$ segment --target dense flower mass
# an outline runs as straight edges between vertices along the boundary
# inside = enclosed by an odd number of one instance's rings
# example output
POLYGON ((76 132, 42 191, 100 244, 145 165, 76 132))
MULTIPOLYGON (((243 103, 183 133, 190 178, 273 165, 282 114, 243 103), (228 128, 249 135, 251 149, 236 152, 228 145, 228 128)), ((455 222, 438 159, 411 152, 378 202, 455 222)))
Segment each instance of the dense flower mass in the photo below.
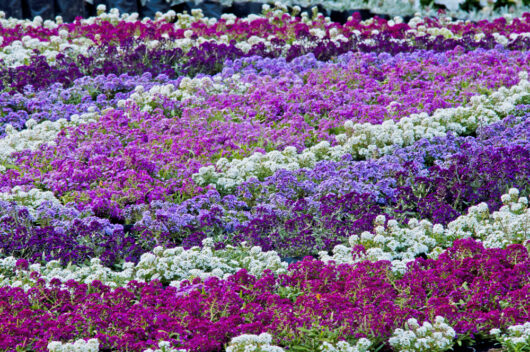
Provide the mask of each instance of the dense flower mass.
MULTIPOLYGON (((343 130, 344 121, 378 124, 387 120, 399 121, 401 117, 422 111, 430 114, 436 109, 457 106, 467 103, 472 95, 488 92, 496 87, 513 85, 519 69, 530 69, 528 53, 510 56, 505 53, 473 51, 473 55, 452 53, 437 56, 430 52, 395 57, 366 55, 339 58, 340 64, 322 64, 309 58, 299 65, 322 66, 309 72, 271 78, 266 69, 259 71, 259 79, 252 70, 244 69, 240 81, 248 82, 243 92, 225 92, 231 88, 204 77, 195 84, 212 84, 213 88, 199 89, 191 99, 166 103, 162 92, 157 94, 163 101, 151 101, 140 110, 136 107, 104 113, 95 121, 59 134, 53 146, 44 146, 35 152, 11 154, 12 162, 18 166, 17 177, 12 175, 0 185, 5 191, 16 184, 33 189, 36 181, 65 200, 89 205, 99 215, 119 216, 121 207, 195 193, 190 178, 191 174, 221 158, 241 158, 257 151, 283 150, 287 146, 295 146, 298 151, 322 141, 335 143, 335 135, 343 130), (495 64, 494 68, 489 68, 487 62, 495 64)), ((169 85, 169 98, 180 95, 172 92, 169 85)), ((242 65, 254 66, 253 60, 242 65)), ((234 80, 232 75, 223 79, 234 80)))
MULTIPOLYGON (((527 202, 530 195, 530 13, 481 21, 462 21, 440 16, 363 20, 357 11, 339 24, 318 13, 280 5, 264 6, 263 14, 242 18, 225 14, 219 19, 204 18, 202 12, 158 14, 155 20, 139 20, 137 14, 120 16, 115 10, 75 22, 0 19, 0 351, 271 352, 300 351, 337 352, 400 351, 436 351, 483 346, 521 352, 530 348, 530 209, 527 202)), ((452 1, 438 3, 450 10, 452 1)), ((464 15, 461 7, 452 14, 464 15)))
POLYGON ((450 332, 470 336, 478 332, 525 322, 530 318, 524 308, 530 304, 527 290, 530 286, 528 249, 520 245, 512 245, 505 249, 485 249, 473 240, 460 240, 436 260, 418 259, 410 264, 407 273, 401 277, 393 277, 386 261, 338 265, 312 260, 305 260, 291 266, 288 274, 273 275, 269 270, 259 279, 242 270, 225 280, 214 278, 184 282, 179 288, 162 286, 159 282, 136 283, 114 290, 96 281, 89 285, 69 281, 62 286, 57 278, 47 285, 41 279, 28 291, 14 287, 0 288, 0 296, 6 307, 1 314, 3 335, 9 337, 0 344, 3 348, 17 344, 37 350, 45 350, 49 340, 74 340, 83 336, 85 331, 94 331, 91 335, 99 340, 100 346, 118 350, 141 349, 152 345, 150 341, 165 340, 180 348, 197 351, 216 351, 232 337, 247 333, 256 334, 267 331, 273 334, 274 340, 285 346, 311 346, 319 341, 306 331, 327 331, 326 338, 336 343, 341 336, 363 336, 367 338, 390 338, 394 330, 413 317, 425 321, 442 315, 452 328, 436 323, 433 328, 445 329, 444 338, 451 342, 450 332), (83 326, 82 332, 75 328, 83 326))

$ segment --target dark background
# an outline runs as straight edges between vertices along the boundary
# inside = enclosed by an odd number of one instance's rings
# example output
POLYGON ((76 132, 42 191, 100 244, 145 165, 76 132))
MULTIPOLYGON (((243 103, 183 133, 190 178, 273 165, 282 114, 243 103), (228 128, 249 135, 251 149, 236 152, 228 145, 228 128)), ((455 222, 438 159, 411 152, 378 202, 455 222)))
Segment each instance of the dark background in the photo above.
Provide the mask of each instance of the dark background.
MULTIPOLYGON (((256 2, 234 2, 231 7, 223 7, 215 0, 204 0, 197 6, 194 1, 181 2, 181 4, 170 6, 166 0, 148 0, 144 7, 139 0, 94 0, 92 5, 83 0, 0 0, 0 10, 4 11, 8 17, 32 19, 36 16, 40 16, 44 19, 54 19, 59 15, 63 17, 64 22, 73 22, 77 16, 87 17, 96 15, 96 7, 101 4, 106 5, 108 11, 113 8, 119 9, 121 13, 139 13, 141 18, 146 17, 154 18, 156 11, 164 13, 172 9, 178 13, 185 11, 189 12, 193 9, 200 8, 206 17, 218 18, 224 13, 232 13, 239 17, 244 17, 250 14, 261 14, 263 4, 256 2)), ((330 17, 334 21, 344 23, 352 13, 359 12, 363 20, 375 15, 368 10, 330 11, 318 6, 319 12, 330 17)), ((311 13, 310 8, 302 8, 306 12, 311 13)), ((379 17, 390 18, 387 16, 378 14, 379 17)))
POLYGON ((6 13, 7 17, 24 18, 31 19, 36 16, 40 16, 44 19, 54 19, 58 15, 62 16, 65 22, 72 22, 78 16, 83 17, 87 17, 96 15, 96 7, 101 4, 106 5, 108 11, 113 8, 119 9, 121 13, 131 13, 135 12, 139 13, 141 17, 149 17, 153 18, 157 11, 166 12, 171 9, 181 12, 185 10, 190 10, 194 8, 202 8, 207 17, 219 17, 222 13, 222 6, 214 1, 206 1, 198 6, 191 2, 187 2, 171 7, 166 0, 148 0, 145 6, 142 6, 140 0, 94 0, 92 5, 83 0, 0 0, 0 9, 6 13))

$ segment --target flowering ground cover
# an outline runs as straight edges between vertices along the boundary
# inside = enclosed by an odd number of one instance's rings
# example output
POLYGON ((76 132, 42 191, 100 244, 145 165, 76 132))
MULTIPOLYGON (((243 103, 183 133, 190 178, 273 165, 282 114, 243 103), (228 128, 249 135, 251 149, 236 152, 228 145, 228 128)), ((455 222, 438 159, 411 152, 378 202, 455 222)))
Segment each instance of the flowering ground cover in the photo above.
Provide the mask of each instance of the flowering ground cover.
POLYGON ((169 12, 152 21, 112 12, 70 23, 0 19, 0 287, 0 350, 19 351, 437 351, 491 348, 522 352, 530 347, 530 212, 528 205, 530 170, 530 14, 477 22, 454 21, 445 17, 362 21, 357 13, 342 25, 317 14, 291 13, 279 5, 244 19, 225 14, 220 20, 204 18, 199 10, 189 15, 169 12))

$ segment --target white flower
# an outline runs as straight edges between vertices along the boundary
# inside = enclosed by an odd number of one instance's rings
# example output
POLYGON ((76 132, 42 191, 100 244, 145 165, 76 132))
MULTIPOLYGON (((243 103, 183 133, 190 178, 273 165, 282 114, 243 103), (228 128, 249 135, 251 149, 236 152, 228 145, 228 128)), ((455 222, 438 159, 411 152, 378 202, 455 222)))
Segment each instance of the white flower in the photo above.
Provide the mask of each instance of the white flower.
POLYGON ((254 335, 246 334, 238 336, 232 339, 226 348, 226 352, 252 352, 250 351, 259 352, 284 352, 284 350, 277 346, 271 345, 272 340, 272 336, 267 333, 263 333, 259 335, 254 335))
POLYGON ((389 340, 389 344, 396 350, 402 350, 419 352, 436 351, 445 351, 449 349, 453 346, 456 333, 445 321, 444 317, 436 316, 434 325, 426 321, 421 325, 413 318, 409 319, 405 325, 405 329, 396 329, 389 340))
POLYGON ((72 343, 62 343, 57 341, 53 341, 49 343, 47 347, 50 352, 95 352, 99 351, 99 341, 96 339, 91 339, 87 341, 83 340, 77 340, 72 343))

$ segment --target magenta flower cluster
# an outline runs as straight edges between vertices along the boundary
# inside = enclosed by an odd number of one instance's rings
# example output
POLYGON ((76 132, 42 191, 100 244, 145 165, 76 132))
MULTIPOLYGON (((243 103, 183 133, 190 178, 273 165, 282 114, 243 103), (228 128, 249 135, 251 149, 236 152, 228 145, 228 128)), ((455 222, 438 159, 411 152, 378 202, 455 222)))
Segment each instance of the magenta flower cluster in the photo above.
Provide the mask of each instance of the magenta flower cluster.
POLYGON ((528 321, 530 259, 525 246, 513 245, 505 249, 484 249, 481 244, 472 240, 459 240, 437 260, 416 259, 402 278, 394 278, 387 262, 365 262, 354 266, 327 264, 309 258, 291 266, 288 274, 277 277, 269 273, 258 279, 242 270, 227 280, 214 278, 184 283, 181 289, 162 286, 159 282, 129 284, 126 288, 112 289, 97 282, 87 285, 71 281, 62 286, 58 280, 49 286, 42 282, 26 292, 20 288, 0 287, 0 300, 3 308, 0 314, 2 339, 0 348, 5 349, 15 346, 36 351, 45 351, 49 340, 74 340, 78 338, 98 338, 103 348, 120 351, 138 351, 153 346, 162 339, 192 351, 218 351, 233 337, 243 333, 272 332, 276 343, 285 346, 311 346, 313 337, 307 330, 336 332, 340 336, 355 336, 383 340, 391 335, 393 329, 400 326, 410 317, 428 321, 438 315, 445 316, 458 335, 472 337, 490 329, 528 321))

